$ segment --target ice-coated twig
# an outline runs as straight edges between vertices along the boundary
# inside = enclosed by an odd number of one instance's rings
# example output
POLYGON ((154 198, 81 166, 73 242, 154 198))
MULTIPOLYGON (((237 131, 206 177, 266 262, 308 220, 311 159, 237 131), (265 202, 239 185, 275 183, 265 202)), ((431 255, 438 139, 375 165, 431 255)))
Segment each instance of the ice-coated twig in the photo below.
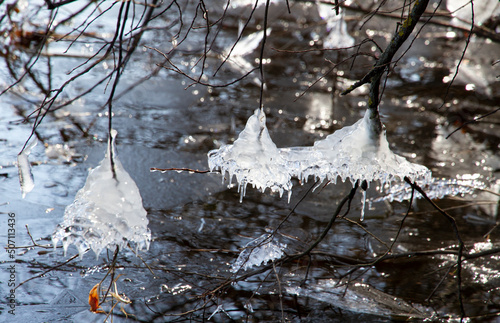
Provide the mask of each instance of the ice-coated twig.
POLYGON ((209 316, 207 320, 211 320, 212 317, 220 312, 224 313, 225 314, 231 319, 232 319, 230 315, 225 311, 223 305, 221 304, 219 305, 218 305, 214 312, 209 316))
POLYGON ((22 198, 24 199, 27 193, 31 192, 35 185, 30 163, 28 157, 32 150, 37 144, 37 140, 35 139, 25 147, 22 152, 18 154, 17 159, 18 172, 19 176, 20 186, 22 194, 22 198))
POLYGON ((283 250, 288 246, 282 243, 277 242, 274 235, 266 233, 246 244, 244 248, 231 268, 231 272, 235 273, 242 269, 246 271, 248 269, 255 266, 259 266, 273 260, 281 258, 284 254, 283 250))
MULTIPOLYGON (((432 178, 429 182, 425 183, 417 182, 418 185, 422 187, 430 199, 440 199, 446 196, 455 196, 459 195, 463 196, 467 194, 472 194, 477 190, 484 189, 488 186, 483 182, 477 179, 477 177, 469 174, 459 176, 455 179, 445 178, 432 178)), ((384 195, 378 198, 370 199, 369 203, 376 203, 386 200, 390 202, 395 201, 401 202, 410 199, 412 189, 410 185, 406 183, 399 183, 392 186, 385 191, 383 187, 381 189, 384 195)), ((422 198, 421 194, 416 194, 414 198, 422 198)))
POLYGON ((106 156, 97 167, 90 171, 85 184, 78 192, 73 203, 66 207, 63 222, 57 226, 52 238, 55 247, 61 240, 66 254, 69 244, 75 244, 82 258, 88 248, 92 249, 97 257, 103 249, 107 248, 113 251, 117 246, 123 248, 130 242, 135 242, 136 250, 145 248, 149 249, 151 235, 148 225, 147 213, 142 204, 142 199, 137 185, 123 167, 115 151, 114 141, 116 136, 116 130, 111 130, 112 137, 108 142, 108 150, 106 156), (111 169, 110 152, 112 152, 115 177, 111 169))

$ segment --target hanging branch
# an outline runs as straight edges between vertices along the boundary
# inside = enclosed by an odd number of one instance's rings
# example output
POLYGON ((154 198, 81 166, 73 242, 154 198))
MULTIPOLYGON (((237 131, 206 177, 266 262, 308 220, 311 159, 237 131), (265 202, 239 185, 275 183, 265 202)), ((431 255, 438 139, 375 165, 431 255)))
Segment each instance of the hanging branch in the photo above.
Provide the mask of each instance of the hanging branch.
POLYGON ((267 38, 267 31, 268 15, 270 3, 270 0, 266 0, 265 11, 264 15, 263 28, 263 35, 260 52, 259 61, 259 67, 261 84, 260 89, 259 106, 262 110, 263 108, 263 95, 265 87, 265 82, 263 68, 264 51, 267 38))

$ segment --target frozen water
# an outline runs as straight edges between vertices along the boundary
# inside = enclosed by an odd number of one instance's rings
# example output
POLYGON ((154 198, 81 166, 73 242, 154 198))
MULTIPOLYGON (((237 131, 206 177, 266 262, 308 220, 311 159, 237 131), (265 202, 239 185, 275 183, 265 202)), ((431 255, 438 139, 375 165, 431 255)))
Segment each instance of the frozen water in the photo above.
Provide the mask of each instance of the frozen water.
POLYGON ((400 299, 380 291, 368 284, 355 282, 339 281, 332 279, 319 280, 306 286, 302 286, 291 283, 285 288, 288 294, 309 297, 336 307, 357 313, 366 313, 378 315, 385 317, 395 317, 418 318, 422 319, 429 315, 426 308, 421 307, 420 310, 400 299))
MULTIPOLYGON (((231 55, 242 57, 247 55, 252 54, 262 41, 264 35, 264 31, 258 31, 247 36, 243 37, 235 44, 233 49, 231 55)), ((267 28, 266 36, 269 36, 272 30, 271 28, 267 28)), ((224 52, 227 55, 229 55, 230 48, 224 52)))
POLYGON ((270 234, 266 233, 246 244, 244 248, 231 268, 231 272, 237 272, 242 269, 246 270, 254 266, 259 266, 273 260, 281 258, 284 255, 283 250, 288 246, 285 244, 276 242, 274 237, 270 234))
POLYGON ((500 13, 500 4, 498 0, 477 0, 473 2, 473 12, 470 0, 446 0, 446 7, 453 15, 452 24, 458 26, 466 28, 470 28, 470 23, 472 20, 472 16, 474 13, 474 25, 481 25, 491 17, 494 17, 500 13))
POLYGON ((325 4, 318 1, 317 6, 319 15, 322 19, 326 21, 326 27, 327 35, 323 39, 323 48, 333 49, 350 47, 354 45, 355 41, 353 37, 348 34, 347 30, 347 26, 344 19, 344 14, 341 8, 339 10, 339 14, 337 15, 333 5, 325 4))
MULTIPOLYGON (((232 0, 231 3, 231 7, 235 8, 242 7, 248 7, 246 6, 254 7, 256 4, 256 8, 260 8, 260 7, 265 5, 266 4, 266 0, 257 0, 257 4, 255 0, 232 0)), ((279 4, 285 1, 281 0, 271 0, 270 2, 271 6, 273 4, 279 4)))
POLYGON ((208 153, 208 161, 210 170, 213 171, 219 169, 224 176, 226 172, 229 174, 229 185, 231 186, 233 175, 238 183, 238 189, 242 198, 246 192, 246 186, 250 184, 264 192, 266 188, 270 188, 274 192, 279 192, 280 196, 282 195, 284 190, 291 192, 292 185, 289 170, 286 166, 286 162, 280 154, 278 149, 270 137, 266 125, 266 118, 262 109, 257 109, 254 114, 248 120, 244 130, 240 134, 238 138, 233 145, 226 145, 217 150, 213 150, 208 153))
POLYGON ((362 202, 361 215, 361 219, 359 220, 363 221, 364 219, 365 214, 365 210, 367 198, 367 194, 366 190, 363 190, 362 195, 362 202))
POLYGON ((344 180, 349 179, 353 184, 357 181, 364 182, 379 181, 383 183, 390 183, 394 181, 402 181, 406 176, 413 180, 419 178, 428 179, 432 173, 424 166, 408 162, 406 159, 393 153, 390 149, 384 132, 379 136, 371 133, 371 127, 370 113, 367 109, 364 117, 351 126, 345 127, 328 136, 323 140, 315 142, 313 147, 281 149, 281 153, 293 169, 292 174, 305 181, 311 176, 322 181, 326 180, 336 183, 337 176, 344 180))
MULTIPOLYGON (((226 49, 223 54, 224 58, 228 57, 227 61, 232 69, 236 72, 242 75, 252 70, 254 66, 245 56, 252 54, 262 41, 264 35, 264 31, 258 31, 242 38, 234 45, 234 49, 232 46, 226 49)), ((255 77, 251 80, 255 85, 259 86, 261 85, 261 81, 259 77, 255 77)), ((271 33, 272 28, 268 28, 266 32, 267 36, 271 33)))
POLYGON ((130 242, 134 242, 137 249, 149 248, 151 234, 148 225, 147 213, 143 206, 139 190, 136 184, 123 167, 116 154, 114 142, 116 135, 116 131, 112 129, 112 137, 108 142, 107 154, 98 166, 89 172, 85 185, 76 195, 74 202, 65 209, 63 222, 57 226, 52 238, 55 248, 61 240, 66 254, 69 244, 74 244, 77 248, 81 258, 88 248, 92 248, 97 258, 102 250, 106 248, 113 250, 117 246, 123 248, 130 242), (112 161, 114 166, 114 173, 112 169, 112 161))
MULTIPOLYGON (((477 189, 482 189, 486 188, 486 184, 476 178, 478 177, 466 173, 466 175, 458 176, 457 179, 433 178, 428 183, 417 181, 417 183, 424 191, 429 198, 434 199, 439 199, 448 196, 454 196, 474 193, 477 189)), ((412 190, 409 184, 405 183, 400 183, 392 186, 386 191, 384 196, 370 200, 370 202, 380 202, 386 200, 390 202, 395 201, 399 202, 410 199, 412 190)), ((422 198, 421 194, 415 191, 414 198, 422 198)))
POLYGON ((18 154, 17 159, 17 163, 19 176, 20 186, 22 194, 22 198, 24 199, 27 193, 31 192, 35 185, 30 163, 28 157, 31 152, 31 150, 35 147, 37 143, 37 139, 35 139, 25 147, 22 152, 18 154))
POLYGON ((217 150, 213 150, 208 153, 208 161, 210 170, 220 170, 223 175, 227 172, 229 176, 230 186, 232 178, 236 177, 242 198, 245 194, 246 185, 251 184, 262 191, 268 188, 281 194, 284 190, 288 191, 290 197, 292 186, 291 178, 296 177, 303 181, 307 181, 310 176, 322 182, 326 180, 335 184, 338 177, 345 181, 349 179, 351 183, 379 181, 383 184, 403 181, 404 177, 408 177, 413 181, 418 179, 425 183, 430 180, 431 172, 424 166, 408 162, 406 159, 393 153, 390 149, 384 131, 379 135, 371 134, 372 127, 369 110, 365 116, 353 125, 345 127, 328 136, 324 140, 316 141, 312 147, 294 147, 278 149, 270 137, 265 124, 265 116, 263 110, 257 110, 249 119, 246 126, 233 145, 226 145, 217 150))

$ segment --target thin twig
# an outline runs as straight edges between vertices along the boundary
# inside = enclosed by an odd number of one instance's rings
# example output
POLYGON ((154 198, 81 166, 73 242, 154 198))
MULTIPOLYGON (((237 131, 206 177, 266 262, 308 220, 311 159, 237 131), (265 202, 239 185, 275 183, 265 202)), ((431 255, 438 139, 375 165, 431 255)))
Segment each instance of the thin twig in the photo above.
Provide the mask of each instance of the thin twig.
POLYGON ((76 254, 64 262, 53 267, 43 272, 42 273, 31 277, 22 282, 13 289, 15 290, 19 287, 32 280, 37 278, 42 277, 48 273, 60 267, 65 265, 73 260, 80 255, 78 254, 76 254))
POLYGON ((457 258, 457 274, 458 296, 461 316, 462 320, 466 315, 463 303, 462 294, 462 259, 463 255, 464 243, 460 235, 456 221, 453 217, 443 210, 436 205, 416 183, 411 181, 408 177, 405 177, 405 181, 414 189, 418 191, 424 198, 428 202, 446 218, 450 223, 457 239, 459 244, 457 258))

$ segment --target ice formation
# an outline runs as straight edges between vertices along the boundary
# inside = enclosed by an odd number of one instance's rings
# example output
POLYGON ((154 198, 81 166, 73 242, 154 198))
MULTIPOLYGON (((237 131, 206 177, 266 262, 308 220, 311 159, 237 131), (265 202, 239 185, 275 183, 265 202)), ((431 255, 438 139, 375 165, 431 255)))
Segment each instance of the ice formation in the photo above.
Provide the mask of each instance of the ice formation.
POLYGON ((37 140, 35 139, 28 145, 24 148, 22 152, 18 154, 17 159, 17 163, 19 176, 20 186, 22 194, 22 198, 24 199, 27 193, 31 192, 35 185, 30 163, 28 157, 32 149, 37 145, 37 140))
MULTIPOLYGON (((244 74, 249 72, 254 68, 253 64, 245 56, 252 54, 262 41, 264 35, 264 31, 258 31, 247 36, 243 37, 232 47, 232 46, 226 49, 223 54, 224 58, 228 58, 227 61, 231 69, 240 74, 244 74)), ((261 81, 259 77, 255 77, 251 80, 255 85, 259 86, 261 85, 261 81)), ((272 28, 267 28, 266 34, 268 37, 271 32, 272 28)))
MULTIPOLYGON (((478 189, 482 189, 486 188, 486 184, 478 179, 478 176, 468 174, 466 175, 458 176, 457 179, 433 178, 427 183, 417 181, 417 183, 424 191, 430 199, 439 199, 448 196, 453 196, 469 194, 473 194, 478 189)), ((409 184, 405 183, 399 183, 392 186, 386 191, 384 196, 370 200, 370 203, 380 202, 386 200, 390 202, 395 201, 401 202, 410 199, 412 190, 409 184)), ((421 193, 415 192, 414 197, 415 199, 422 198, 421 193)))
POLYGON ((58 225, 52 237, 54 248, 61 240, 66 254, 69 244, 74 244, 78 249, 81 259, 88 248, 92 249, 97 256, 106 248, 113 250, 117 246, 123 248, 130 242, 134 242, 136 250, 145 248, 149 249, 151 235, 148 225, 147 213, 142 204, 142 199, 137 185, 123 167, 116 154, 114 141, 116 136, 116 131, 112 130, 112 135, 108 143, 107 153, 105 157, 97 167, 90 171, 84 187, 77 192, 74 202, 66 207, 62 224, 58 225), (114 171, 111 169, 113 161, 114 171))
POLYGON ((259 266, 273 260, 281 258, 284 255, 283 250, 288 246, 285 244, 277 242, 271 234, 266 233, 246 244, 244 248, 231 268, 231 271, 235 273, 242 269, 246 270, 254 266, 259 266))
POLYGON ((336 12, 331 4, 325 4, 318 1, 317 6, 319 15, 322 19, 326 21, 326 27, 327 35, 323 39, 323 48, 332 49, 341 48, 345 48, 353 46, 355 42, 354 38, 347 33, 347 26, 344 19, 344 15, 343 11, 340 7, 338 16, 336 12))
POLYGON ((291 178, 296 177, 303 181, 307 181, 310 176, 322 182, 326 180, 335 184, 338 177, 343 181, 349 179, 351 183, 379 181, 382 185, 403 181, 404 177, 409 177, 412 181, 419 180, 427 184, 431 177, 431 171, 424 166, 408 162, 406 159, 393 153, 390 149, 384 132, 379 135, 371 134, 370 111, 366 112, 365 116, 353 125, 345 127, 308 147, 294 147, 278 149, 270 137, 265 124, 265 116, 263 110, 259 109, 249 118, 245 128, 233 145, 227 145, 208 153, 208 163, 211 171, 220 170, 223 175, 228 172, 230 185, 234 175, 237 180, 241 197, 245 195, 247 184, 251 184, 262 191, 269 188, 282 194, 284 190, 288 191, 290 197, 292 186, 291 178))
POLYGON ((481 25, 489 19, 496 16, 500 13, 500 4, 498 0, 477 0, 473 2, 473 8, 469 0, 446 0, 446 7, 450 12, 454 18, 451 21, 453 25, 466 28, 470 28, 470 23, 472 20, 472 16, 474 16, 474 21, 475 25, 481 25))
POLYGON ((270 137, 266 125, 266 118, 262 109, 257 109, 254 114, 248 120, 245 128, 240 134, 238 138, 233 145, 226 145, 217 150, 213 150, 208 153, 208 160, 210 170, 220 169, 223 175, 227 172, 229 175, 229 184, 231 187, 233 175, 238 183, 238 190, 241 194, 241 198, 246 194, 246 186, 250 184, 264 192, 266 188, 270 188, 274 192, 278 192, 281 196, 285 190, 291 193, 292 186, 290 173, 286 166, 286 162, 281 155, 278 149, 270 137))
POLYGON ((394 317, 412 319, 423 319, 427 317, 427 309, 422 307, 416 308, 403 300, 378 290, 369 284, 356 282, 339 281, 335 279, 327 279, 314 282, 305 286, 299 285, 291 280, 285 288, 286 292, 292 295, 311 298, 334 306, 343 309, 357 313, 373 314, 385 317, 394 317))

